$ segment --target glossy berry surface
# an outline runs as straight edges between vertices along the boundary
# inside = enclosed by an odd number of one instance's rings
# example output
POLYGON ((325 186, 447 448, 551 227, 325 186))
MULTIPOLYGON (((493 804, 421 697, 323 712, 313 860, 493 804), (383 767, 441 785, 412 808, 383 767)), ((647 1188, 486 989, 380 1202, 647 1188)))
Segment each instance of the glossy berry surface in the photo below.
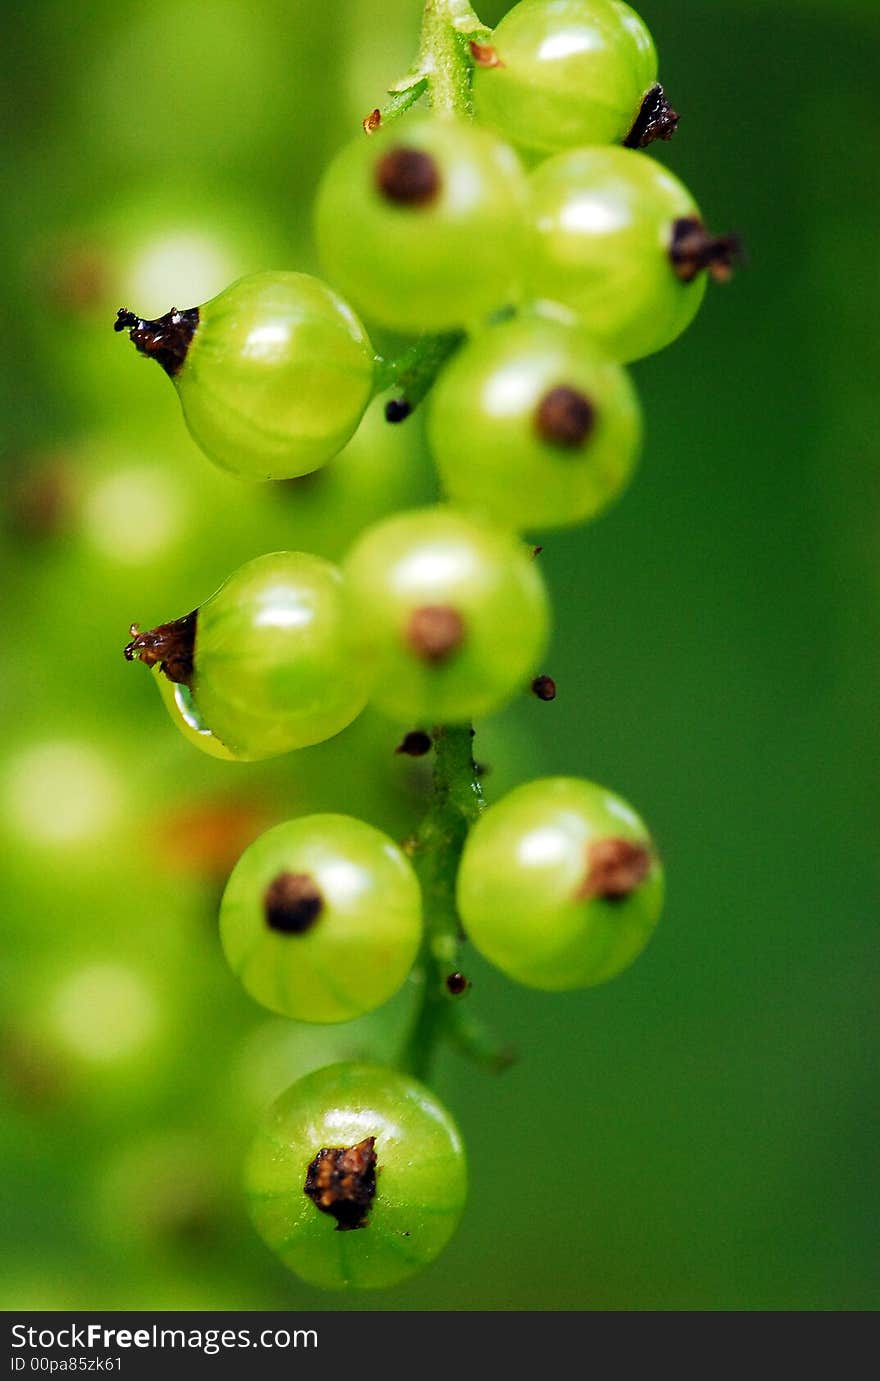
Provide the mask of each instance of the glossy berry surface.
POLYGON ((623 143, 635 123, 644 98, 657 82, 657 56, 652 38, 641 18, 620 0, 523 0, 504 15, 491 41, 499 62, 475 68, 474 101, 476 115, 522 149, 547 154, 578 146, 623 143))
POLYGON ((699 217, 697 206, 684 184, 656 161, 640 152, 613 148, 582 149, 548 160, 531 176, 530 251, 527 257, 528 288, 534 296, 558 302, 574 310, 601 347, 615 360, 631 361, 663 348, 681 334, 696 315, 705 292, 705 274, 700 273, 686 283, 677 275, 672 259, 676 222, 699 217))
POLYGON ((390 1069, 356 1064, 337 1064, 319 1070, 295 1083, 269 1110, 248 1157, 245 1184, 251 1216, 260 1235, 286 1266, 312 1285, 324 1288, 370 1289, 393 1285, 420 1270, 439 1254, 457 1227, 467 1193, 465 1155, 456 1125, 435 1095, 419 1083, 390 1069))
POLYGON ((547 778, 520 786, 486 811, 467 840, 460 869, 457 890, 459 911, 468 937, 483 955, 511 978, 526 985, 549 990, 567 990, 603 983, 625 969, 645 947, 659 918, 663 895, 663 872, 645 825, 625 801, 602 787, 575 778, 547 778))
POLYGON ((528 548, 508 533, 453 509, 441 506, 396 515, 365 531, 345 560, 348 613, 347 627, 355 660, 369 667, 372 678, 371 700, 388 715, 419 723, 459 722, 494 711, 531 678, 543 653, 548 633, 548 603, 543 581, 528 548))
POLYGON ((190 740, 210 754, 254 761, 327 740, 349 725, 360 712, 366 701, 366 673, 349 661, 343 637, 343 578, 338 568, 319 557, 298 551, 267 554, 243 565, 194 614, 136 638, 125 654, 159 665, 174 689, 162 688, 173 719, 190 740))
POLYGON ((196 311, 197 323, 181 360, 169 368, 144 331, 130 333, 138 347, 160 359, 173 378, 189 430, 199 446, 215 463, 243 477, 260 480, 296 477, 317 470, 342 449, 357 427, 371 397, 374 366, 373 350, 360 322, 343 300, 319 279, 297 272, 262 272, 239 280, 196 311))
POLYGON ((344 148, 326 172, 315 204, 318 249, 327 274, 369 319, 403 332, 443 331, 477 320, 516 295, 523 242, 524 175, 513 151, 492 133, 473 124, 421 115, 400 121, 344 148))
POLYGON ((636 394, 624 369, 601 356, 591 339, 581 327, 535 316, 488 328, 459 351, 435 385, 430 404, 428 437, 447 494, 452 501, 481 510, 494 521, 522 530, 573 524, 595 516, 623 490, 634 467, 641 440, 641 414, 636 394))
POLYGON ((308 1022, 345 1022, 384 1003, 404 981, 415 959, 421 936, 421 894, 413 868, 401 850, 387 836, 362 821, 341 815, 313 815, 283 823, 262 834, 242 855, 231 874, 223 898, 220 917, 221 940, 229 964, 253 998, 277 1013, 308 1022))

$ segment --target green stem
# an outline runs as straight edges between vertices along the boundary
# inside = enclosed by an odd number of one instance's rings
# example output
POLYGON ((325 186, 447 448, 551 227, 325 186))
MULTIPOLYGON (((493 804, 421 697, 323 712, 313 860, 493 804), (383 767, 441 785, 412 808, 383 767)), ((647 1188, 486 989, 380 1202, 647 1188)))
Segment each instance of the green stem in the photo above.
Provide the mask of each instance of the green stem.
POLYGON ((447 990, 445 978, 456 969, 462 935, 455 905, 455 885, 461 854, 469 829, 481 812, 483 801, 472 753, 472 729, 468 725, 437 728, 434 733, 435 758, 431 801, 416 837, 413 860, 422 887, 425 931, 421 957, 423 987, 421 1007, 403 1055, 402 1065, 417 1077, 426 1078, 437 1044, 443 1035, 458 1001, 447 990))
MULTIPOLYGON (((469 49, 470 39, 485 40, 490 32, 473 10, 467 0, 425 0, 419 49, 413 70, 390 90, 388 103, 377 109, 380 124, 386 125, 403 114, 426 93, 433 109, 452 115, 472 116, 471 87, 473 66, 469 49)), ((369 117, 364 126, 369 130, 375 127, 369 117)))
POLYGON ((469 39, 478 33, 483 34, 487 31, 467 0, 426 0, 423 14, 421 43, 418 62, 418 70, 427 76, 432 107, 447 114, 470 115, 472 66, 469 50, 469 39))
POLYGON ((406 404, 408 412, 415 409, 431 388, 439 371, 463 341, 465 333, 457 331, 448 333, 420 337, 398 355, 388 359, 378 358, 374 387, 374 396, 393 389, 398 396, 398 401, 406 404))
MULTIPOLYGON (((392 89, 390 100, 379 113, 379 124, 387 124, 406 112, 426 92, 432 108, 447 115, 471 116, 471 85, 473 66, 468 42, 472 36, 485 37, 488 31, 467 0, 425 0, 420 45, 414 71, 392 89)), ((439 370, 463 339, 461 332, 421 337, 396 357, 379 360, 374 395, 393 388, 400 394, 396 402, 406 405, 406 410, 388 419, 397 421, 414 409, 431 388, 439 370)), ((369 118, 364 127, 372 128, 369 118)))

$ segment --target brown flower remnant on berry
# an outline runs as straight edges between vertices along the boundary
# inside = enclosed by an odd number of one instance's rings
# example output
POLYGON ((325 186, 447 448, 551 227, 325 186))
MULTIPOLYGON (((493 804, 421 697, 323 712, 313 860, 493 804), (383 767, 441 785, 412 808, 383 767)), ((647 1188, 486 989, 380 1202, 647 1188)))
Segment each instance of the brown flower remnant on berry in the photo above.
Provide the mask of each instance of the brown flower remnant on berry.
POLYGON ((697 217, 684 217, 674 222, 669 254, 676 276, 684 283, 690 283, 701 270, 707 270, 715 282, 726 282, 730 280, 735 266, 742 261, 742 243, 736 235, 713 236, 697 217))
POLYGON ((631 894, 647 877, 651 866, 651 853, 647 847, 621 838, 606 838, 591 842, 587 849, 587 873, 575 896, 576 901, 599 898, 610 901, 620 900, 631 894))
POLYGON ((367 135, 371 134, 380 126, 382 117, 379 108, 374 108, 362 122, 363 129, 367 135))
POLYGON ((576 389, 562 385, 550 389, 539 402, 534 419, 537 432, 544 441, 563 449, 574 450, 580 448, 588 438, 595 425, 596 418, 595 409, 589 400, 576 389))
POLYGON ((119 309, 114 326, 116 332, 128 330, 130 338, 140 352, 156 360, 170 377, 174 378, 183 365, 199 322, 199 308, 183 310, 172 308, 167 314, 155 320, 141 319, 127 309, 119 309))
POLYGON ((376 1192, 376 1167, 375 1136, 370 1136, 351 1148, 326 1148, 319 1151, 308 1167, 304 1191, 319 1210, 336 1218, 338 1232, 368 1227, 368 1214, 376 1192))
POLYGON ((423 207, 435 200, 440 190, 440 176, 436 162, 431 156, 421 150, 400 146, 390 150, 377 161, 375 169, 376 186, 383 197, 392 202, 404 207, 423 207))
POLYGON ((160 665, 160 669, 171 682, 192 687, 195 644, 198 610, 185 616, 144 633, 139 633, 137 625, 131 625, 132 641, 124 648, 124 656, 129 662, 138 659, 148 666, 160 665))
POLYGON ((302 935, 312 928, 324 907, 324 902, 321 892, 310 875, 282 872, 273 880, 264 893, 263 907, 266 923, 272 929, 286 935, 302 935))
POLYGON ((453 996, 458 996, 464 993, 470 986, 469 980, 461 973, 456 971, 447 976, 445 981, 448 992, 453 996))
POLYGON ((429 734, 421 730, 408 732, 395 750, 396 754, 417 757, 425 756, 432 749, 432 740, 429 734))
POLYGON ((668 142, 676 132, 680 119, 679 114, 671 108, 667 100, 662 86, 657 84, 646 93, 632 129, 624 141, 624 147, 634 149, 645 148, 657 138, 668 142))
POLYGON ((500 68, 506 65, 499 56, 496 49, 490 45, 485 45, 472 40, 469 45, 470 54, 476 66, 487 68, 500 68))
POLYGON ((414 611, 409 621, 406 633, 406 640, 414 652, 424 661, 438 665, 449 659, 461 646, 464 640, 465 628, 462 616, 454 608, 446 606, 425 606, 414 611))
POLYGON ((532 692, 539 700, 547 702, 553 701, 556 697, 557 689, 555 681, 550 677, 546 675, 542 675, 535 678, 532 683, 531 688, 532 692))

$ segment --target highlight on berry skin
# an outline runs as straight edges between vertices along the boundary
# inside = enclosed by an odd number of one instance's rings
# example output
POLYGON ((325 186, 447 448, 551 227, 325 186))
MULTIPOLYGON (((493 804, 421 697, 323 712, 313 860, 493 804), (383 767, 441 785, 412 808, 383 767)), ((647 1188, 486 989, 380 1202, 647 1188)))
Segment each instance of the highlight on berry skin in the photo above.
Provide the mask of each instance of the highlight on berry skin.
POLYGON ((249 1210, 258 1233, 286 1266, 310 1284, 327 1289, 369 1290, 393 1286, 423 1268, 440 1253, 457 1227, 465 1202, 467 1183, 465 1155, 458 1129, 447 1110, 427 1087, 390 1068, 343 1062, 320 1069, 295 1083, 267 1112, 250 1151, 245 1170, 245 1189, 249 1210))
POLYGON ((144 320, 124 308, 116 316, 115 331, 126 330, 139 353, 156 360, 174 382, 193 439, 213 462, 247 479, 264 480, 298 477, 318 469, 337 454, 356 431, 372 395, 374 360, 371 344, 352 309, 328 286, 310 275, 291 272, 263 272, 239 280, 203 306, 182 312, 175 309, 155 321, 144 320))
POLYGON ((381 1005, 395 993, 406 978, 417 955, 422 933, 421 893, 413 868, 401 849, 383 833, 363 821, 341 815, 311 815, 279 824, 260 836, 241 856, 227 883, 220 908, 220 938, 227 961, 251 997, 274 1012, 306 1022, 329 1023, 350 1020, 381 1005))

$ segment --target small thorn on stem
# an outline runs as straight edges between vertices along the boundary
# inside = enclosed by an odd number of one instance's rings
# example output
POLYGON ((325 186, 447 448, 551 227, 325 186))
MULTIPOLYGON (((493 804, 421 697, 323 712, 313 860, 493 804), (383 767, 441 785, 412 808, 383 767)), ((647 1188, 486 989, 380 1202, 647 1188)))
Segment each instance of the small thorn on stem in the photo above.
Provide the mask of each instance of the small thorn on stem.
POLYGON ((700 271, 707 270, 715 282, 726 282, 731 279, 735 267, 743 262, 744 254, 741 240, 737 235, 713 236, 697 217, 684 217, 674 222, 669 255, 676 276, 684 283, 692 282, 700 271))
POLYGON ((389 400, 385 406, 385 418, 388 423, 397 424, 402 422, 408 418, 412 412, 412 407, 408 400, 404 398, 389 400))
POLYGON ((380 108, 375 108, 363 119, 362 124, 364 131, 368 136, 380 127, 382 119, 380 108))
POLYGON ((657 139, 667 141, 671 139, 677 130, 681 117, 668 103, 662 86, 657 84, 647 92, 631 130, 624 141, 624 147, 635 149, 645 148, 657 139))
POLYGON ((408 732, 395 750, 396 754, 419 758, 424 756, 431 751, 433 744, 429 734, 421 730, 408 732))
POLYGON ((544 549, 542 545, 537 545, 532 548, 532 557, 536 558, 541 555, 544 549))
POLYGON ((557 690, 556 683, 550 676, 544 675, 540 675, 534 679, 531 685, 532 692, 539 700, 547 702, 552 701, 556 698, 557 690))
POLYGON ((633 892, 647 878, 653 860, 650 850, 644 845, 620 838, 607 838, 592 841, 587 848, 587 873, 575 894, 575 900, 588 900, 597 898, 613 902, 622 900, 633 892))
POLYGON ((502 68, 506 65, 499 56, 497 50, 491 45, 481 44, 471 39, 469 46, 470 53, 475 65, 484 68, 502 68))

